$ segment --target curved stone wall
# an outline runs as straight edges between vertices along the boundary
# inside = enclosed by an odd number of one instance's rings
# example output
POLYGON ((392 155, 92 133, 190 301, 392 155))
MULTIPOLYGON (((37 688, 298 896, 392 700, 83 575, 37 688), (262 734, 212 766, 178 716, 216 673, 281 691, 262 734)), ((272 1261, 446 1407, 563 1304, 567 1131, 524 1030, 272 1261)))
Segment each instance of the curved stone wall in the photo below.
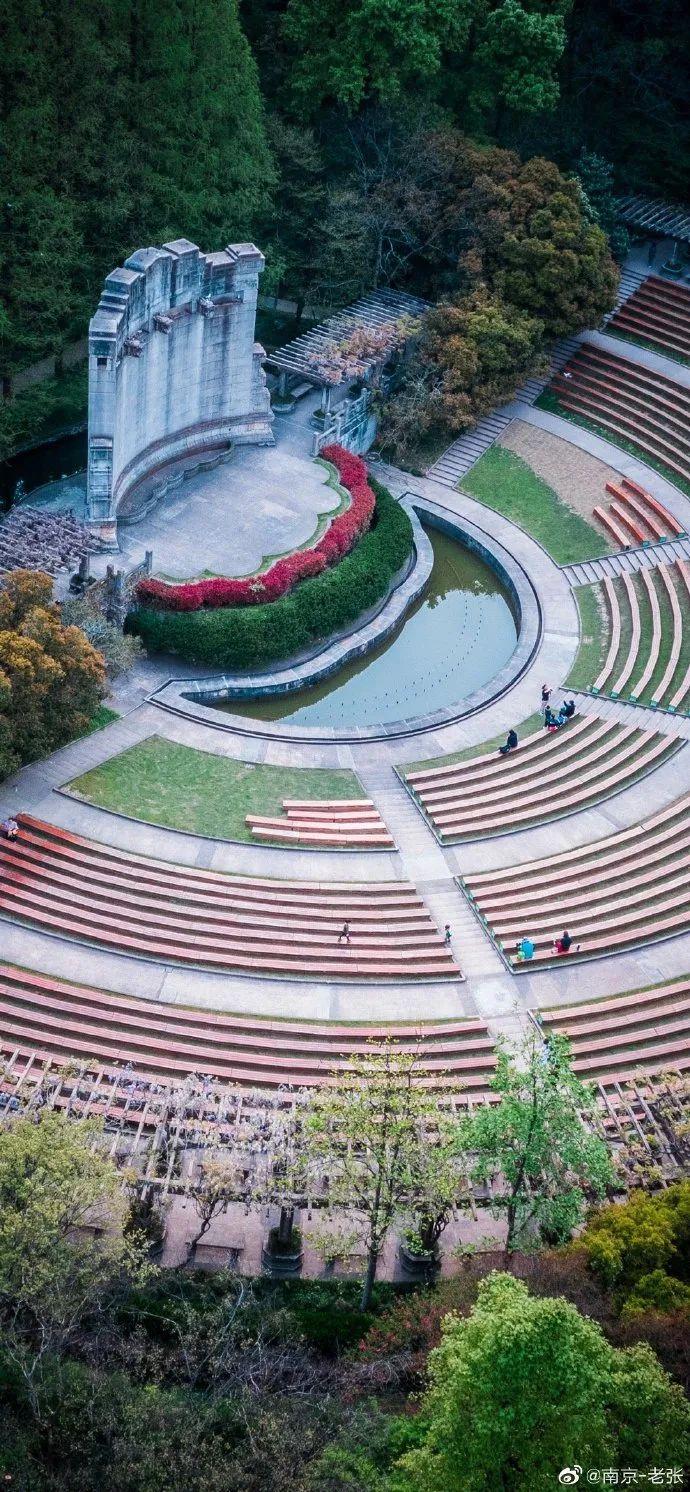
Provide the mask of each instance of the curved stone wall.
POLYGON ((258 280, 265 258, 253 244, 233 244, 220 252, 204 255, 197 246, 182 238, 158 248, 139 249, 106 278, 100 302, 89 328, 89 416, 87 514, 92 529, 104 543, 116 546, 116 516, 150 500, 209 458, 222 459, 236 443, 272 443, 270 402, 262 366, 264 351, 254 340, 258 280))

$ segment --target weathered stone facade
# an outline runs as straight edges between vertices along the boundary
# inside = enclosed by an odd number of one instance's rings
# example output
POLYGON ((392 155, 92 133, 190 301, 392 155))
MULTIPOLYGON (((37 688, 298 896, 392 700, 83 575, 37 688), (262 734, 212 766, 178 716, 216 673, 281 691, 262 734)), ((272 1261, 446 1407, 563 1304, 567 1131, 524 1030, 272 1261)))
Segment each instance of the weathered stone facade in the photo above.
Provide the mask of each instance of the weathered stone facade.
POLYGON ((258 279, 266 261, 254 244, 234 244, 219 252, 204 255, 195 244, 181 238, 160 248, 139 249, 108 276, 89 330, 89 408, 87 517, 93 533, 115 549, 117 512, 141 507, 207 460, 222 459, 234 444, 272 444, 272 416, 263 367, 264 350, 254 341, 258 279))

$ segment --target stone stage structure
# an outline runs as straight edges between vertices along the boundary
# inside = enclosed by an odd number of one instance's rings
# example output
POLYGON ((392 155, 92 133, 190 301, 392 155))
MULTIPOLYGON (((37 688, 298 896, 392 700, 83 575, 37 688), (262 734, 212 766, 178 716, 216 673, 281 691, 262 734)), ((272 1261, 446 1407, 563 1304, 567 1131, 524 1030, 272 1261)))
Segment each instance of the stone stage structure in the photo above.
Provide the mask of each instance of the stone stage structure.
POLYGON ((272 444, 272 412, 263 369, 264 349, 254 341, 258 280, 266 261, 254 244, 240 243, 207 255, 185 238, 161 246, 138 250, 106 277, 99 305, 89 328, 89 374, 87 522, 102 546, 117 549, 117 515, 142 509, 194 470, 225 458, 236 444, 272 444))

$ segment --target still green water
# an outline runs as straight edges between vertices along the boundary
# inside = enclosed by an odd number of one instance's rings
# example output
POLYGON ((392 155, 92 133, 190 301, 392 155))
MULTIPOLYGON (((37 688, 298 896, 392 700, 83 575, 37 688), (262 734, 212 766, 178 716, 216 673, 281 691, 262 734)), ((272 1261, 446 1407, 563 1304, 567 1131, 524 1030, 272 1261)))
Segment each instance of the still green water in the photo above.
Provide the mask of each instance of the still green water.
POLYGON ((459 543, 434 529, 428 531, 434 549, 434 562, 429 584, 395 634, 362 658, 351 661, 326 680, 291 694, 256 700, 228 700, 215 707, 245 717, 316 727, 371 726, 424 714, 456 703, 489 681, 509 659, 516 645, 517 627, 505 591, 491 567, 459 543))

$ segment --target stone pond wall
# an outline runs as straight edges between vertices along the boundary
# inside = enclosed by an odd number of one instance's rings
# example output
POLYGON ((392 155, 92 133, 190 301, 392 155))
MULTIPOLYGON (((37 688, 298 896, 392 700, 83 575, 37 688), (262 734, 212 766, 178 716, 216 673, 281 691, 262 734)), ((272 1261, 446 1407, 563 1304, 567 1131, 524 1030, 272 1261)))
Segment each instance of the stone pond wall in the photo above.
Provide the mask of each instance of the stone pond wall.
POLYGON ((89 410, 87 516, 91 529, 101 541, 116 548, 116 514, 141 508, 202 463, 224 457, 235 443, 272 443, 270 402, 262 366, 264 351, 254 340, 258 282, 265 258, 253 244, 234 244, 219 252, 204 254, 189 240, 180 239, 157 248, 139 249, 106 278, 101 299, 89 328, 89 410))

